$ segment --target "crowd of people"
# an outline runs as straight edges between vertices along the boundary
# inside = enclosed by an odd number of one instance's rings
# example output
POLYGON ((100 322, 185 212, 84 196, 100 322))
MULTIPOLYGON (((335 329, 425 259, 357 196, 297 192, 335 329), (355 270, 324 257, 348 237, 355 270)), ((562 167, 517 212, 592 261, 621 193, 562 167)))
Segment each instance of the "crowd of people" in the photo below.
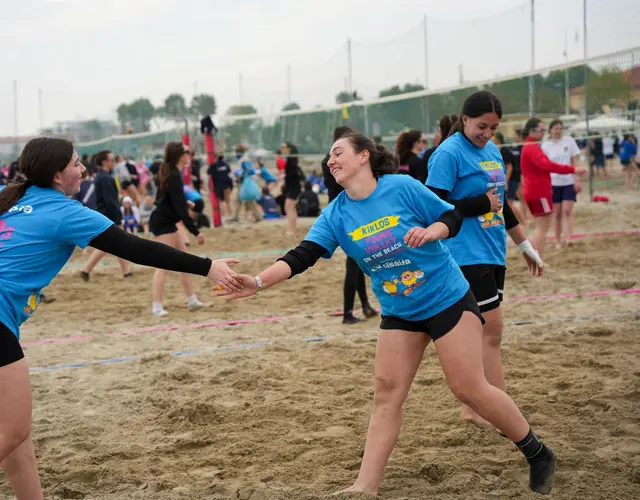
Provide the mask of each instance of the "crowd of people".
MULTIPOLYGON (((90 282, 92 269, 108 253, 119 258, 123 280, 133 276, 130 262, 155 268, 151 289, 151 314, 165 317, 164 287, 168 271, 178 272, 189 310, 207 307, 195 294, 191 275, 207 276, 216 285, 217 295, 230 299, 246 298, 306 271, 321 258, 330 258, 339 246, 348 255, 344 287, 344 324, 358 323, 353 311, 357 291, 365 317, 382 316, 375 360, 375 393, 362 462, 355 484, 343 492, 376 494, 401 428, 402 408, 428 343, 433 342, 447 383, 460 403, 460 420, 499 431, 521 451, 529 465, 529 488, 546 495, 552 488, 557 456, 536 435, 508 393, 501 357, 507 236, 517 245, 532 276, 542 276, 545 240, 555 213, 557 243, 561 248, 571 238, 573 203, 587 169, 579 165, 581 149, 574 139, 564 135, 562 122, 555 120, 547 127, 535 117, 528 120, 511 147, 498 132, 503 106, 494 94, 483 90, 468 96, 459 115, 442 116, 438 142, 429 149, 422 131, 412 129, 399 135, 395 152, 347 126, 335 129, 332 148, 322 162, 322 175, 303 176, 296 146, 286 141, 277 153, 277 173, 271 173, 260 160, 252 161, 244 144, 234 148, 234 169, 221 154, 207 169, 210 192, 216 197, 227 223, 239 221, 242 209, 256 223, 266 218, 286 216, 288 233, 295 236, 298 215, 317 216, 306 238, 273 265, 254 276, 233 272, 234 259, 209 260, 188 253, 189 232, 200 246, 206 241, 202 228, 210 225, 205 209, 203 166, 181 142, 167 143, 163 157, 147 165, 103 149, 92 158, 80 159, 69 141, 57 138, 34 138, 25 147, 6 187, 0 189, 0 355, 0 463, 18 498, 43 499, 31 434, 29 372, 19 340, 21 326, 36 310, 44 289, 70 258, 76 247, 95 249, 80 277, 90 282), (364 275, 369 276, 381 311, 371 307, 364 275), (536 227, 531 240, 526 237, 523 220, 533 216, 536 227), (327 189, 331 203, 321 211, 317 191, 327 189)), ((637 169, 636 139, 626 135, 620 145, 620 160, 625 169, 637 169)), ((599 166, 597 145, 588 147, 590 161, 599 166)))

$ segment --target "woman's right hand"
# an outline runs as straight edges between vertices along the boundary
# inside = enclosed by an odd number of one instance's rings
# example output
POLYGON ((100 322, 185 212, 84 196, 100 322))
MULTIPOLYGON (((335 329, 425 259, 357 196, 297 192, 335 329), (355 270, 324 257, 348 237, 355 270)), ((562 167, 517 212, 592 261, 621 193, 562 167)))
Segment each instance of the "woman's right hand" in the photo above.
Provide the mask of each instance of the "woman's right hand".
POLYGON ((498 212, 502 209, 502 205, 501 196, 497 192, 497 188, 494 188, 489 191, 486 194, 490 201, 491 205, 491 212, 498 212))
POLYGON ((224 297, 227 301, 236 299, 249 297, 257 293, 258 287, 255 277, 241 274, 238 274, 234 276, 236 283, 240 283, 240 288, 236 291, 230 291, 219 285, 214 290, 217 296, 224 297))
POLYGON ((583 167, 575 167, 575 175, 581 177, 587 174, 589 170, 583 167))
POLYGON ((199 233, 197 237, 197 244, 200 246, 204 245, 205 241, 205 238, 203 234, 201 233, 199 233))

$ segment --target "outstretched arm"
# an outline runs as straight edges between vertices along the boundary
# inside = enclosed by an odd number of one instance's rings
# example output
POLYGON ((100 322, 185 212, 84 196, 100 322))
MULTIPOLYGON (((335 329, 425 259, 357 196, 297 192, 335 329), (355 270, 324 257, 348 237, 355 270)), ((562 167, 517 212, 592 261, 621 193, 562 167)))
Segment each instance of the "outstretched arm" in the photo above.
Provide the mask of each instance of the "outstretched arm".
POLYGON ((218 296, 226 296, 229 300, 239 298, 248 297, 260 291, 271 287, 305 271, 316 263, 318 259, 327 253, 326 249, 320 245, 311 241, 305 240, 299 245, 277 261, 277 262, 254 277, 246 275, 237 275, 242 282, 244 288, 238 292, 230 292, 218 287, 216 291, 218 296))

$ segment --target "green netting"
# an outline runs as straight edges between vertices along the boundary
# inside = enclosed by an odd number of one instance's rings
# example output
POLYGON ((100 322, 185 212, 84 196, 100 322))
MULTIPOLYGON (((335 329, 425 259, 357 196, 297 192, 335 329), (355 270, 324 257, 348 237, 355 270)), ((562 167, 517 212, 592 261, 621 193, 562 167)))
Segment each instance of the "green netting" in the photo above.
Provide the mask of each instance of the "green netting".
POLYGON ((79 155, 87 154, 91 155, 106 149, 114 152, 114 153, 137 158, 151 157, 157 154, 162 154, 165 146, 167 142, 181 140, 181 134, 178 128, 167 131, 126 135, 113 136, 100 140, 87 143, 77 143, 75 146, 79 155))

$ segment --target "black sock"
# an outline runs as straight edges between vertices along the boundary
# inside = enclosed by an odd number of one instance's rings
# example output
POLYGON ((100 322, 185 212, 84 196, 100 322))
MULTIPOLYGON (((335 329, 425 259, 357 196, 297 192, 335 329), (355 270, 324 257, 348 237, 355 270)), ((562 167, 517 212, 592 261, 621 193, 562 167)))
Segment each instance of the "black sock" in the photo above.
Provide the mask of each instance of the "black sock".
POLYGON ((535 434, 531 429, 530 429, 526 437, 520 441, 515 443, 515 444, 525 456, 530 463, 540 460, 548 456, 548 451, 546 447, 535 434))

